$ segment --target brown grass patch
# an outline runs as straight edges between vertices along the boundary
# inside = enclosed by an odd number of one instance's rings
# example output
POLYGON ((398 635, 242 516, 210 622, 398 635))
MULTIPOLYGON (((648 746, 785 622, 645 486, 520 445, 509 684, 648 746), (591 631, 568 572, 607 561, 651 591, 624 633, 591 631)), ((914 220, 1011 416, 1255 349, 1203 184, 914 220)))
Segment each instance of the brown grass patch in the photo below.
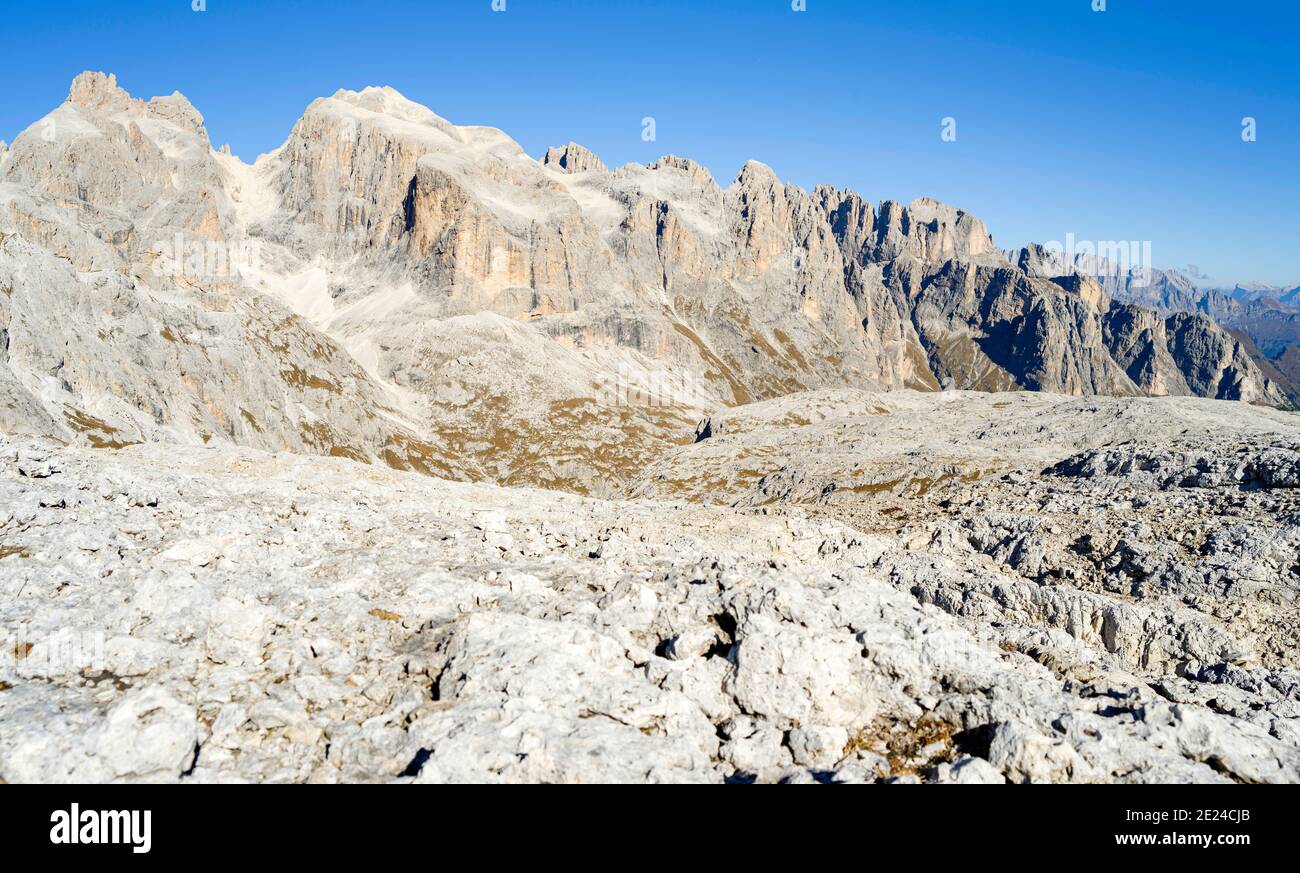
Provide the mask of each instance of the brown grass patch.
POLYGON ((332 446, 327 453, 331 457, 342 457, 362 463, 369 464, 371 459, 361 451, 345 445, 343 446, 332 446))
POLYGON ((953 737, 960 730, 953 725, 929 716, 922 716, 916 723, 878 722, 861 730, 850 738, 842 753, 847 757, 859 751, 875 752, 886 759, 892 776, 915 775, 951 759, 957 754, 953 737))
POLYGON ((672 319, 671 324, 675 330, 695 346, 704 360, 716 369, 716 374, 706 374, 723 378, 728 384, 732 392, 734 405, 742 405, 752 402, 752 396, 723 360, 712 351, 694 331, 677 320, 672 319))
POLYGON ((138 445, 140 441, 121 440, 114 437, 119 433, 118 429, 79 410, 65 410, 63 414, 69 425, 75 431, 85 435, 92 448, 116 450, 132 445, 138 445))
POLYGON ((281 370, 281 377, 288 384, 294 387, 324 390, 337 394, 342 394, 339 384, 309 373, 294 365, 290 365, 289 370, 281 370))
POLYGON ((800 368, 804 370, 808 370, 809 366, 807 362, 791 339, 784 332, 779 329, 773 329, 773 334, 776 339, 783 347, 788 357, 800 368))
POLYGON ((392 436, 379 453, 381 458, 389 467, 397 470, 416 472, 427 476, 454 479, 462 478, 447 461, 444 453, 434 445, 403 434, 392 436))

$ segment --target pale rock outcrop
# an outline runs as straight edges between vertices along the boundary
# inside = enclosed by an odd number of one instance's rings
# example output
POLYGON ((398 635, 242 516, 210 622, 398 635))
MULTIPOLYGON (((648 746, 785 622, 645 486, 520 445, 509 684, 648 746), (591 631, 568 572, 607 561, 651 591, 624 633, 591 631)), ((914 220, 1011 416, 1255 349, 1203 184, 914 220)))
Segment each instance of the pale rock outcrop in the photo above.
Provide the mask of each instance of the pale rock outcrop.
POLYGON ((648 165, 648 169, 653 170, 672 168, 684 172, 696 184, 709 189, 716 188, 716 183, 710 171, 705 167, 694 160, 673 155, 665 155, 648 165))
MULTIPOLYGON (((1043 394, 873 394, 829 390, 718 412, 700 430, 695 444, 668 452, 636 481, 629 492, 643 498, 707 501, 765 514, 806 511, 850 524, 868 539, 869 567, 915 598, 991 634, 1005 651, 1019 653, 1075 682, 1113 686, 1120 676, 1144 676, 1155 696, 1133 691, 1110 711, 1159 743, 1169 724, 1178 723, 1189 759, 1225 770, 1209 747, 1220 740, 1200 739, 1176 706, 1216 698, 1244 719, 1242 729, 1300 742, 1292 717, 1297 676, 1294 587, 1300 538, 1294 517, 1300 469, 1295 413, 1199 399, 1070 398, 1043 394)), ((1087 754, 1072 739, 1092 721, 1063 722, 1047 732, 1006 722, 995 748, 979 752, 1015 782, 1109 779, 1113 762, 1087 754)), ((1271 779, 1276 757, 1237 761, 1230 770, 1248 781, 1271 779)), ((952 770, 931 766, 928 778, 948 782, 952 770)), ((991 727, 978 746, 982 751, 995 737, 991 727)))
POLYGON ((593 152, 573 141, 562 147, 553 147, 548 150, 541 160, 543 166, 551 167, 566 173, 578 173, 592 171, 605 172, 609 170, 593 152))
POLYGON ((118 85, 115 74, 88 71, 76 76, 69 89, 68 102, 93 110, 107 109, 114 110, 142 110, 144 106, 143 102, 133 98, 118 85))

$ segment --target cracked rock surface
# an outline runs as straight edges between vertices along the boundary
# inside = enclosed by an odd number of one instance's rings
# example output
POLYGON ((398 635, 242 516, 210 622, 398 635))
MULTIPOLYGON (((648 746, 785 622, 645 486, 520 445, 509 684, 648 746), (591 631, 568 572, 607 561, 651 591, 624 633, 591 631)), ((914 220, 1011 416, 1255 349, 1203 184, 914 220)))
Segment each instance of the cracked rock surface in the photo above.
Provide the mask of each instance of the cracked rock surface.
MULTIPOLYGON (((343 460, 230 447, 182 448, 145 444, 110 452, 20 437, 0 440, 0 621, 7 635, 0 667, 0 778, 7 780, 287 781, 1300 782, 1300 685, 1294 633, 1300 527, 1294 476, 1298 445, 1256 420, 1254 437, 1114 444, 1020 464, 985 480, 954 476, 917 493, 886 490, 750 506, 640 500, 602 501, 554 492, 450 482, 343 460)), ((754 440, 762 425, 730 437, 754 440)))

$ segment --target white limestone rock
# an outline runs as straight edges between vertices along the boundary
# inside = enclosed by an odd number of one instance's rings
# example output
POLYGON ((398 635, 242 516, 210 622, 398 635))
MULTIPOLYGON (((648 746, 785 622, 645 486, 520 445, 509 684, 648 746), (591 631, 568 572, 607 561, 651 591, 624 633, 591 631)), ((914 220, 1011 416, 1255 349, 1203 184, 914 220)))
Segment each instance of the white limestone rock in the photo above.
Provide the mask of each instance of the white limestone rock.
POLYGON ((553 147, 548 150, 541 160, 543 166, 551 167, 563 172, 571 174, 593 171, 608 173, 608 169, 593 152, 576 143, 571 142, 562 147, 553 147))
MULTIPOLYGON (((974 550, 928 556, 801 509, 766 514, 639 501, 603 502, 552 493, 453 483, 349 462, 227 448, 179 449, 140 444, 113 452, 18 440, 0 442, 0 544, 0 621, 10 658, 0 663, 0 777, 7 781, 123 780, 268 781, 997 781, 1152 781, 1300 781, 1294 652, 1273 645, 1280 617, 1241 601, 1269 667, 1184 664, 1137 658, 1047 611, 1004 609, 985 593, 963 599, 993 573, 974 550), (133 532, 113 548, 82 535, 133 532)), ((1156 610, 1146 624, 1184 623, 1183 639, 1194 640, 1192 619, 1156 610)), ((1118 624, 1114 639, 1151 632, 1118 624)))
POLYGON ((107 714, 102 729, 94 740, 94 757, 107 766, 115 779, 138 780, 174 780, 191 768, 198 748, 200 733, 194 709, 180 702, 166 690, 154 685, 125 695, 107 714))

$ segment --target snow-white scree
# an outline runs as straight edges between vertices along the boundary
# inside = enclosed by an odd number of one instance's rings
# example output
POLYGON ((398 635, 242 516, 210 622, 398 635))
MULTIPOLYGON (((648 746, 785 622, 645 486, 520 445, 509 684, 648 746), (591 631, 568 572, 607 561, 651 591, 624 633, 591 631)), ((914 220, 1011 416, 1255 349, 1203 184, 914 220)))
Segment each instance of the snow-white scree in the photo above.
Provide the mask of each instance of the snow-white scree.
POLYGON ((1089 274, 1047 268, 1040 252, 1003 257, 974 216, 928 199, 873 207, 850 191, 801 191, 753 161, 724 189, 705 168, 681 157, 613 169, 573 142, 534 161, 499 130, 453 125, 387 88, 340 93, 312 104, 281 148, 250 165, 210 145, 200 114, 181 95, 135 101, 110 76, 81 75, 64 104, 0 152, 0 689, 0 780, 1300 781, 1295 590, 1300 586, 1297 417, 1239 339, 1203 317, 1162 314, 1119 302, 1089 274))

